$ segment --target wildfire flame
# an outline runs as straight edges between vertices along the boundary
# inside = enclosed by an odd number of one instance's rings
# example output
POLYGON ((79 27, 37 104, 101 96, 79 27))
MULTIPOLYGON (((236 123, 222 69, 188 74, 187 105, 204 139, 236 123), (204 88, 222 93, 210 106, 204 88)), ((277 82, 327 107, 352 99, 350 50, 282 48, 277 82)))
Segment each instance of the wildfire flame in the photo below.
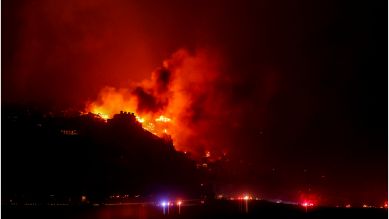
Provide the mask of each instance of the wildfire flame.
MULTIPOLYGON (((195 147, 194 139, 199 139, 198 136, 201 131, 206 132, 205 124, 198 115, 211 117, 216 107, 212 105, 218 102, 210 99, 210 94, 213 87, 209 85, 215 82, 218 75, 218 70, 215 63, 211 61, 205 53, 196 54, 195 56, 191 55, 185 50, 179 50, 169 59, 164 61, 162 66, 153 72, 150 79, 132 85, 125 89, 120 89, 109 87, 102 89, 97 100, 93 102, 88 103, 85 110, 98 115, 105 120, 122 111, 134 113, 138 122, 141 123, 143 128, 160 137, 170 135, 174 143, 175 149, 187 151, 193 149, 187 147, 195 147), (196 120, 196 124, 192 123, 196 120)), ((197 142, 195 143, 205 145, 204 142, 197 142)))
MULTIPOLYGON (((160 137, 162 137, 167 134, 168 134, 172 119, 166 116, 162 115, 158 117, 154 118, 151 116, 142 117, 138 115, 135 115, 136 120, 140 123, 141 123, 143 128, 148 131, 160 137)), ((94 107, 96 108, 91 108, 90 112, 91 112, 101 117, 102 119, 107 120, 111 118, 112 118, 113 114, 112 115, 108 114, 106 114, 107 110, 102 109, 99 107, 94 107)))
POLYGON ((154 120, 157 122, 161 122, 166 123, 171 121, 171 119, 162 115, 156 119, 154 120))

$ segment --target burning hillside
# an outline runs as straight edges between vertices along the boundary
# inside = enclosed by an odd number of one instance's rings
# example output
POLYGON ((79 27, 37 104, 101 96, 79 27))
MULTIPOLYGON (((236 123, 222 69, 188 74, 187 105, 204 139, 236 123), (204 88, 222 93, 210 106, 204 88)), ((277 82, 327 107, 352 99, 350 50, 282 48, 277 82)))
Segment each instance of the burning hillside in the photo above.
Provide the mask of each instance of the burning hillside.
POLYGON ((181 150, 189 150, 193 151, 193 148, 198 146, 207 147, 208 141, 201 133, 207 130, 209 124, 216 115, 216 112, 221 112, 221 100, 216 97, 215 89, 216 81, 219 77, 219 72, 217 59, 210 57, 208 53, 201 51, 193 55, 185 50, 179 50, 169 59, 164 61, 161 67, 152 72, 151 78, 138 83, 134 83, 127 88, 120 88, 106 87, 100 91, 98 100, 87 104, 86 110, 95 114, 99 114, 102 118, 107 119, 120 111, 134 112, 138 121, 142 124, 143 128, 159 136, 167 134, 172 136, 176 149, 181 150))

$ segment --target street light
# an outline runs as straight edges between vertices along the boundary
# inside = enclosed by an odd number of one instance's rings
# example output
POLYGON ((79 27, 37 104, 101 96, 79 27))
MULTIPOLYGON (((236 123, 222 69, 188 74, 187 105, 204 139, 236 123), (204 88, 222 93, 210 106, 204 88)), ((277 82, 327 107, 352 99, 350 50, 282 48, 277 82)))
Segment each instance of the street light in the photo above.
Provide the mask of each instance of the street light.
POLYGON ((180 208, 181 210, 181 207, 182 201, 177 201, 178 209, 178 211, 179 215, 181 212, 180 208))
POLYGON ((161 205, 163 209, 163 214, 165 215, 166 214, 165 209, 165 207, 167 203, 164 201, 163 202, 162 200, 161 205))
POLYGON ((251 198, 247 195, 243 197, 243 198, 245 202, 245 212, 248 213, 248 200, 251 198))

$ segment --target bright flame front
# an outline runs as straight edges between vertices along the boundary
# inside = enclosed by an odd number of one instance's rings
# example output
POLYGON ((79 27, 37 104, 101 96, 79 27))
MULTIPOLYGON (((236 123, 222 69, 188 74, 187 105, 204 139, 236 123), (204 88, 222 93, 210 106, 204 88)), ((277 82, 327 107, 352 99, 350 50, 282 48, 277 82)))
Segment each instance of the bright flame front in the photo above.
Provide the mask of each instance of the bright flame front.
MULTIPOLYGON (((160 137, 163 137, 169 134, 169 131, 172 125, 172 119, 164 115, 155 116, 151 115, 145 115, 144 117, 135 114, 135 117, 138 122, 142 125, 143 129, 144 129, 160 137)), ((93 114, 95 114, 105 120, 107 120, 113 117, 113 115, 109 114, 107 114, 104 110, 100 111, 101 110, 97 107, 90 110, 93 114)))

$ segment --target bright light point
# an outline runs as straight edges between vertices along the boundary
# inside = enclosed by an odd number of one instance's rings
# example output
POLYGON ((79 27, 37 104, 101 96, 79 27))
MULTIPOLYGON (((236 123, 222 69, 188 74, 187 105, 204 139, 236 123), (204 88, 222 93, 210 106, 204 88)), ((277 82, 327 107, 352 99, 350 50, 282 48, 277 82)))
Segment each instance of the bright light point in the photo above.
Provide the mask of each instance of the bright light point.
POLYGON ((166 202, 161 202, 161 204, 164 208, 166 206, 166 202))
POLYGON ((177 205, 181 205, 182 203, 182 201, 178 201, 177 204, 177 205))
POLYGON ((101 113, 97 113, 97 115, 101 118, 105 120, 109 119, 109 116, 106 114, 101 113))
POLYGON ((249 196, 248 195, 244 196, 243 200, 244 199, 245 200, 249 200, 249 196))
POLYGON ((140 123, 143 123, 145 120, 142 118, 138 116, 136 116, 136 120, 140 123))
POLYGON ((156 119, 154 120, 157 122, 162 122, 166 123, 171 121, 171 119, 162 115, 156 119))
POLYGON ((311 207, 315 205, 311 202, 306 201, 302 203, 302 206, 307 207, 311 207))

